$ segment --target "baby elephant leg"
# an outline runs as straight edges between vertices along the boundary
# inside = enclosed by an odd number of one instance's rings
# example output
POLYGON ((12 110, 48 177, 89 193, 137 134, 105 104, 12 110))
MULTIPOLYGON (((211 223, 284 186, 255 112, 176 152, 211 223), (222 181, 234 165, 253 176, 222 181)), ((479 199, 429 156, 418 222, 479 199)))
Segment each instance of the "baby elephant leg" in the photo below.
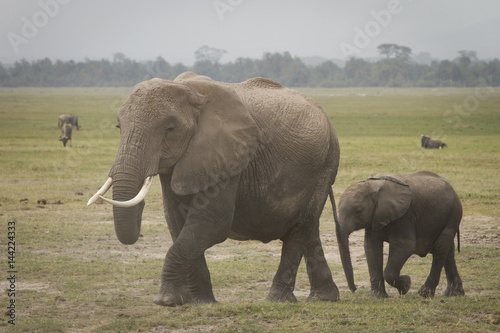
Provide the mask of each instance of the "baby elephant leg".
MULTIPOLYGON (((431 270, 429 275, 426 281, 419 290, 418 294, 424 297, 433 297, 435 294, 435 290, 440 281, 440 277, 442 269, 449 255, 452 245, 454 248, 454 244, 453 240, 455 233, 449 229, 445 229, 436 240, 434 248, 432 252, 433 257, 431 270)), ((453 260, 454 263, 454 257, 453 260)))
POLYGON ((399 294, 403 295, 407 293, 411 286, 411 278, 406 275, 401 276, 400 273, 402 268, 404 264, 413 253, 413 248, 409 248, 404 246, 404 242, 399 243, 391 243, 389 247, 389 255, 387 265, 384 271, 384 278, 387 283, 392 286, 398 289, 399 294))
POLYGON ((436 288, 439 283, 440 277, 441 272, 444 264, 445 258, 442 254, 433 254, 432 266, 430 273, 425 282, 418 291, 419 295, 426 298, 430 297, 434 297, 436 288))
POLYGON ((462 284, 462 281, 458 272, 454 256, 455 252, 455 247, 453 242, 447 257, 444 265, 447 279, 447 287, 443 295, 446 296, 461 296, 465 294, 462 284))

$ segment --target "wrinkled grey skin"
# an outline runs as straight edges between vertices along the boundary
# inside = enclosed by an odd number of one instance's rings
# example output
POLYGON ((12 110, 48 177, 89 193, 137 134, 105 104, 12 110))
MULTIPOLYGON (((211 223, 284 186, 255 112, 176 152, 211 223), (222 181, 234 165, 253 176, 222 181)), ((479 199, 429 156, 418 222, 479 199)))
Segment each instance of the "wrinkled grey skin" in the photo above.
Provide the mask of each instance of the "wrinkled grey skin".
POLYGON ((70 124, 66 123, 62 125, 61 131, 61 135, 59 139, 59 140, 63 142, 63 146, 66 147, 67 142, 70 141, 71 144, 72 127, 70 124))
MULTIPOLYGON (((269 241, 279 239, 283 241, 281 261, 268 296, 271 301, 295 302, 294 289, 296 274, 301 258, 305 257, 311 287, 310 300, 338 301, 339 294, 324 256, 319 234, 319 218, 328 196, 334 183, 339 163, 339 147, 335 131, 321 107, 313 100, 298 92, 286 88, 271 80, 258 78, 235 84, 216 82, 207 77, 188 72, 182 74, 173 81, 154 79, 137 84, 127 101, 120 107, 117 117, 121 135, 117 156, 109 175, 113 180, 113 200, 127 201, 137 194, 146 177, 158 174, 161 182, 165 215, 173 241, 165 259, 160 290, 154 301, 159 305, 175 306, 190 302, 215 302, 209 273, 204 254, 205 250, 227 239, 269 241)), ((116 234, 123 244, 134 244, 139 237, 144 200, 139 205, 128 208, 113 207, 116 234)))
POLYGON ((66 114, 64 115, 60 115, 59 117, 58 124, 58 128, 60 128, 66 123, 71 125, 78 130, 81 126, 78 125, 78 116, 76 115, 70 114, 66 114))
POLYGON ((462 215, 462 207, 460 201, 451 185, 444 179, 429 171, 420 171, 409 174, 381 174, 353 185, 346 190, 339 201, 339 220, 337 224, 337 235, 341 257, 349 287, 353 292, 357 289, 354 283, 352 266, 349 249, 348 237, 354 230, 365 229, 365 251, 368 264, 372 291, 373 295, 380 298, 387 297, 384 280, 390 285, 398 289, 400 294, 406 294, 410 288, 411 280, 409 276, 400 276, 401 267, 413 253, 423 257, 429 253, 433 255, 432 266, 429 276, 418 292, 423 297, 432 297, 439 282, 441 271, 444 265, 448 284, 444 295, 449 296, 464 295, 461 278, 458 273, 454 257, 455 249, 453 241, 456 233, 460 250, 459 227, 462 215), (389 242, 389 256, 385 270, 383 270, 383 242, 389 242))
POLYGON ((421 134, 423 135, 420 136, 422 137, 421 142, 421 147, 429 149, 441 149, 448 146, 443 142, 442 141, 437 139, 433 139, 426 135, 421 134))

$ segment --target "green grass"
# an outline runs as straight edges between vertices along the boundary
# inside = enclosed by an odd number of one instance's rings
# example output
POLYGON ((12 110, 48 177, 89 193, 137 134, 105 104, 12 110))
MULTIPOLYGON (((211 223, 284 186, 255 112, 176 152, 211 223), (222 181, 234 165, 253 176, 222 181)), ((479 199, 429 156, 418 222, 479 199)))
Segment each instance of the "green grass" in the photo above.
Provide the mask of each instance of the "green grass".
MULTIPOLYGON (((446 112, 476 96, 476 89, 303 89, 323 106, 337 131, 341 147, 341 162, 334 190, 337 201, 349 185, 381 172, 409 172, 422 169, 435 171, 450 181, 463 201, 464 213, 461 229, 462 251, 456 255, 458 268, 464 282, 466 297, 446 298, 440 296, 445 287, 444 273, 435 298, 423 300, 416 292, 429 273, 431 258, 412 257, 403 268, 403 273, 412 276, 413 287, 406 296, 399 297, 394 289, 387 286, 390 299, 378 300, 370 298, 368 273, 362 250, 362 234, 350 248, 361 255, 353 264, 358 291, 353 294, 348 289, 338 255, 331 207, 326 205, 322 218, 321 233, 326 255, 335 280, 341 290, 341 300, 336 303, 306 303, 309 285, 304 265, 300 266, 296 286, 297 304, 275 304, 264 301, 279 262, 280 241, 268 243, 227 241, 208 250, 207 259, 218 304, 209 305, 188 305, 177 308, 157 307, 152 301, 160 285, 160 274, 165 254, 171 244, 163 213, 160 184, 156 180, 147 199, 141 239, 133 246, 120 245, 114 233, 111 207, 107 205, 86 206, 87 200, 106 179, 118 146, 119 132, 115 127, 115 111, 127 96, 129 89, 105 88, 53 89, 37 88, 0 89, 0 244, 7 244, 7 221, 16 220, 16 326, 8 325, 6 315, 0 321, 0 331, 17 332, 173 332, 198 331, 240 332, 368 332, 491 332, 500 330, 500 176, 500 89, 485 95, 467 116, 451 119, 446 112), (81 130, 73 132, 73 145, 65 149, 58 140, 57 118, 62 113, 78 113, 81 130), (420 134, 436 135, 449 145, 441 151, 420 149, 420 134), (48 205, 37 204, 38 199, 47 199, 48 205)), ((5 309, 9 300, 7 293, 7 248, 2 246, 4 253, 0 256, 1 288, 0 306, 5 309)))

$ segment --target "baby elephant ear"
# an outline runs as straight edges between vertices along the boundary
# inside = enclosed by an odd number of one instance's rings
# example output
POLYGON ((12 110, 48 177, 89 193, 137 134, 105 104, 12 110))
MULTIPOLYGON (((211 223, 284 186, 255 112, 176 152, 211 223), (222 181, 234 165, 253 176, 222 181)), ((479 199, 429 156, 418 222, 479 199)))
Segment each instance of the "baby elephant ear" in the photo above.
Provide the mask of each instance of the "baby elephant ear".
POLYGON ((403 216, 408 211, 411 201, 411 191, 408 185, 403 181, 392 176, 381 174, 368 179, 371 186, 375 204, 375 208, 372 219, 372 227, 375 232, 381 229, 391 222, 403 216))
POLYGON ((193 194, 204 190, 220 182, 224 182, 240 173, 245 169, 257 150, 258 140, 258 128, 252 117, 235 92, 229 87, 216 82, 205 79, 201 80, 197 76, 181 82, 205 97, 204 104, 200 106, 201 111, 198 120, 197 129, 184 154, 174 167, 171 184, 173 190, 176 194, 183 195, 193 194))

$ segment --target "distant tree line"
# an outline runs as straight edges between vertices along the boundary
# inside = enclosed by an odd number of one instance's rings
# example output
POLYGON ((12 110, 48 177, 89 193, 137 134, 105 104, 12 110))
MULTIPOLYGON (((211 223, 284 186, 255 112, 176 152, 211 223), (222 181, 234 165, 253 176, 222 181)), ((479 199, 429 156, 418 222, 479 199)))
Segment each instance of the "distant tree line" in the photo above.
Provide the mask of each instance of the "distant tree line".
POLYGON ((411 48, 391 44, 381 44, 377 50, 386 57, 373 63, 360 58, 349 58, 343 68, 328 60, 316 66, 307 66, 299 57, 292 57, 289 52, 279 53, 266 53, 259 59, 239 58, 232 62, 221 64, 219 61, 226 51, 204 46, 195 52, 196 61, 193 66, 188 67, 180 63, 172 65, 160 57, 150 61, 140 62, 129 59, 122 53, 115 54, 112 60, 86 60, 81 62, 44 59, 30 62, 21 60, 8 67, 0 63, 0 86, 8 87, 25 86, 51 87, 72 86, 131 86, 141 81, 156 77, 172 80, 181 73, 188 70, 225 82, 240 82, 253 77, 268 77, 286 86, 295 87, 442 87, 452 86, 461 87, 482 85, 485 81, 494 86, 500 85, 500 61, 496 59, 487 61, 478 60, 474 51, 460 51, 457 59, 449 60, 433 61, 429 64, 420 64, 411 60, 411 48))

